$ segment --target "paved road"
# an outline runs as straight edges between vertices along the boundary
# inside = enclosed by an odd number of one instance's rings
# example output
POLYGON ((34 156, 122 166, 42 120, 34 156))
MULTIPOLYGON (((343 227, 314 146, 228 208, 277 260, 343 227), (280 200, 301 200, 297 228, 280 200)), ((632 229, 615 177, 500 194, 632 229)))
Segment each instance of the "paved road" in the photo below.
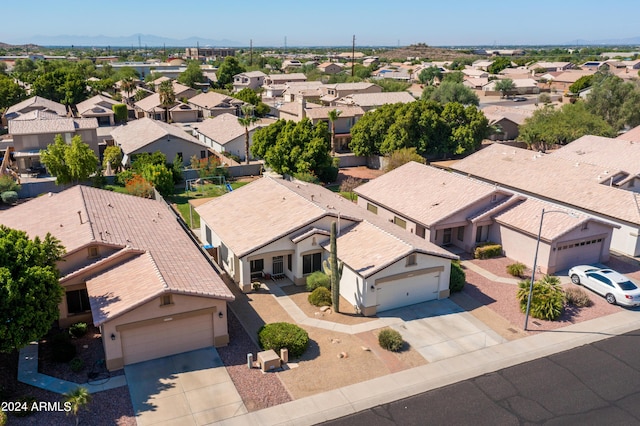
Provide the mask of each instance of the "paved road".
POLYGON ((326 425, 365 426, 392 425, 514 425, 522 424, 578 425, 623 425, 640 424, 640 329, 632 332, 519 365, 391 403, 375 407, 356 414, 325 423, 326 425))

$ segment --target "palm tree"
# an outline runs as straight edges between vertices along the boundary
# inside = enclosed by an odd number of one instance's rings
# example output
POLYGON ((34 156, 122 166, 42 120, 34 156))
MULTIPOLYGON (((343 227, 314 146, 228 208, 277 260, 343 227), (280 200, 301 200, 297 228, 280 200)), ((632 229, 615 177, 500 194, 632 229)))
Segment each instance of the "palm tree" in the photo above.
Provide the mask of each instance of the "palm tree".
POLYGON ((249 165, 249 130, 248 130, 251 125, 260 119, 254 115, 254 106, 250 104, 246 104, 241 107, 242 117, 238 117, 238 121, 245 129, 245 163, 249 165))
POLYGON ((335 109, 328 112, 328 117, 331 124, 331 154, 335 156, 336 150, 337 152, 335 141, 335 122, 341 114, 343 112, 340 110, 335 109))
POLYGON ((169 121, 168 112, 169 107, 173 106, 175 102, 176 98, 175 93, 173 87, 172 80, 165 80, 160 83, 157 91, 159 95, 160 99, 160 104, 165 110, 165 120, 168 124, 169 121))
POLYGON ((136 88, 135 80, 131 77, 127 77, 122 80, 121 84, 121 88, 125 93, 127 96, 126 103, 129 104, 130 102, 131 93, 133 93, 136 88))
POLYGON ((79 386, 64 395, 66 403, 70 404, 71 411, 75 417, 77 426, 79 422, 79 412, 82 408, 89 409, 85 407, 91 402, 92 397, 87 388, 79 386))

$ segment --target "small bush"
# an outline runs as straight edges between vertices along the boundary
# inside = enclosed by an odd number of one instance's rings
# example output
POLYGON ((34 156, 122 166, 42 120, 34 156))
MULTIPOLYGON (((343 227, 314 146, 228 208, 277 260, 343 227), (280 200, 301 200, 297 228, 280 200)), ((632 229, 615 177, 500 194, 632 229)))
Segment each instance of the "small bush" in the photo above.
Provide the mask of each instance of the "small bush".
POLYGON ((508 265, 507 265, 506 269, 509 274, 515 277, 522 277, 523 274, 526 269, 526 265, 520 262, 515 262, 515 263, 508 265))
POLYGON ((474 258, 479 259, 487 259, 502 256, 502 246, 498 244, 490 243, 489 244, 483 245, 476 248, 474 252, 474 258))
POLYGON ((308 297, 308 302, 315 306, 331 306, 332 302, 331 291, 324 287, 317 287, 308 297))
POLYGON ((17 192, 13 191, 4 191, 0 196, 2 200, 5 204, 13 204, 17 203, 18 199, 18 195, 17 192))
POLYGON ((4 411, 0 411, 0 426, 5 426, 7 421, 7 416, 5 412, 4 411))
POLYGON ((257 281, 255 281, 251 283, 253 291, 259 291, 261 288, 261 282, 257 281))
POLYGON ((565 292, 565 300, 567 304, 580 308, 585 307, 589 307, 593 305, 593 301, 591 300, 589 296, 583 289, 579 288, 568 288, 565 292))
POLYGON ((88 325, 84 322, 80 322, 73 325, 69 328, 69 331, 72 336, 78 338, 83 336, 87 333, 88 329, 88 325))
POLYGON ((463 288, 466 282, 466 275, 459 262, 460 261, 451 261, 450 281, 449 288, 451 293, 462 291, 463 288))
MULTIPOLYGON (((535 282, 533 286, 532 296, 530 306, 530 316, 545 320, 556 320, 561 314, 564 307, 564 293, 560 285, 559 279, 554 276, 545 275, 541 280, 535 282)), ((525 314, 529 294, 530 280, 524 280, 519 283, 519 289, 517 293, 521 311, 525 314)))
POLYGON ((258 332, 258 339, 260 346, 263 350, 273 349, 278 354, 282 348, 287 348, 290 356, 295 357, 300 357, 305 351, 309 342, 308 334, 305 330, 294 324, 280 322, 278 323, 267 324, 261 327, 258 332))
POLYGON ((390 328, 386 328, 381 331, 378 336, 378 340, 381 347, 387 350, 396 352, 401 350, 404 344, 403 338, 399 332, 395 330, 390 328))
POLYGON ((76 348, 74 344, 70 342, 66 341, 57 341, 59 342, 54 342, 52 347, 53 351, 53 359, 58 362, 62 362, 65 363, 71 361, 76 355, 76 348))
POLYGON ((309 291, 313 291, 319 287, 324 287, 329 289, 331 285, 331 281, 328 275, 321 271, 316 271, 306 277, 306 289, 309 291))
POLYGON ((81 358, 75 357, 69 363, 70 367, 73 372, 77 372, 81 371, 84 367, 84 362, 81 358))

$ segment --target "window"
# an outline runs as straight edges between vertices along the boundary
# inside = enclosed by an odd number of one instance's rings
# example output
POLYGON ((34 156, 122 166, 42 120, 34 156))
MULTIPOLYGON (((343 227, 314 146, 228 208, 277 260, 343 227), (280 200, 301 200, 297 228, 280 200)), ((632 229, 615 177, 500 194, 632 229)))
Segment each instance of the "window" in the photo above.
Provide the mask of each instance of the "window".
POLYGON ((206 225, 204 225, 205 229, 205 236, 206 242, 207 244, 211 244, 212 240, 212 232, 210 228, 206 225))
POLYGON ((404 229, 406 229, 406 221, 396 216, 394 216, 393 223, 400 227, 404 229))
POLYGON ((283 256, 274 256, 272 259, 272 274, 275 275, 280 275, 284 273, 283 258, 283 256))
POLYGON ((414 254, 410 254, 406 259, 406 266, 413 266, 417 264, 417 256, 414 252, 414 254))
POLYGON ((451 236, 452 232, 451 228, 446 228, 445 230, 444 228, 443 241, 443 245, 446 245, 451 244, 451 236))
POLYGON ((322 257, 321 253, 312 253, 314 254, 303 255, 303 275, 309 274, 313 272, 321 270, 322 266, 321 265, 322 257))
POLYGON ((464 233, 465 229, 464 226, 462 226, 457 228, 457 239, 460 241, 464 241, 464 233))
POLYGON ((160 301, 160 306, 164 306, 171 305, 173 304, 172 299, 172 295, 170 294, 165 294, 161 296, 160 301))
POLYGON ((582 224, 581 230, 587 230, 588 228, 588 222, 586 222, 582 224))
POLYGON ((200 157, 201 159, 205 159, 206 157, 206 152, 205 150, 201 150, 200 153, 200 157))
POLYGON ((180 162, 184 161, 183 160, 183 156, 182 152, 177 152, 177 154, 176 154, 179 159, 180 162))
POLYGON ((416 235, 422 238, 425 238, 425 227, 421 225, 417 224, 416 225, 416 235))
POLYGON ((293 255, 289 254, 287 256, 287 269, 290 271, 292 271, 292 256, 293 255))
POLYGON ((98 257, 98 247, 94 247, 89 247, 88 250, 88 258, 94 258, 98 257))
POLYGON ((375 214, 379 213, 378 212, 378 207, 370 203, 367 203, 367 210, 375 214))
POLYGON ((70 291, 66 292, 67 306, 67 310, 69 314, 76 314, 86 312, 91 310, 89 302, 88 294, 86 289, 82 289, 80 290, 70 291))
POLYGON ((264 269, 264 260, 262 259, 258 259, 254 260, 250 260, 250 271, 252 274, 257 273, 261 273, 264 269))

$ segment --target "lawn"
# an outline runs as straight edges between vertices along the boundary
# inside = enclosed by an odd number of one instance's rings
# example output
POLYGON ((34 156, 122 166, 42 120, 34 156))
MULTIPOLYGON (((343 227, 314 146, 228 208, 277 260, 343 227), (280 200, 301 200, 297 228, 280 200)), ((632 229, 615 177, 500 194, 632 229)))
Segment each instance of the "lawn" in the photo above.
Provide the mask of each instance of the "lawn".
POLYGON ((340 186, 338 185, 329 185, 325 187, 333 192, 338 193, 345 198, 353 202, 357 202, 357 194, 354 192, 346 192, 340 191, 340 186))

